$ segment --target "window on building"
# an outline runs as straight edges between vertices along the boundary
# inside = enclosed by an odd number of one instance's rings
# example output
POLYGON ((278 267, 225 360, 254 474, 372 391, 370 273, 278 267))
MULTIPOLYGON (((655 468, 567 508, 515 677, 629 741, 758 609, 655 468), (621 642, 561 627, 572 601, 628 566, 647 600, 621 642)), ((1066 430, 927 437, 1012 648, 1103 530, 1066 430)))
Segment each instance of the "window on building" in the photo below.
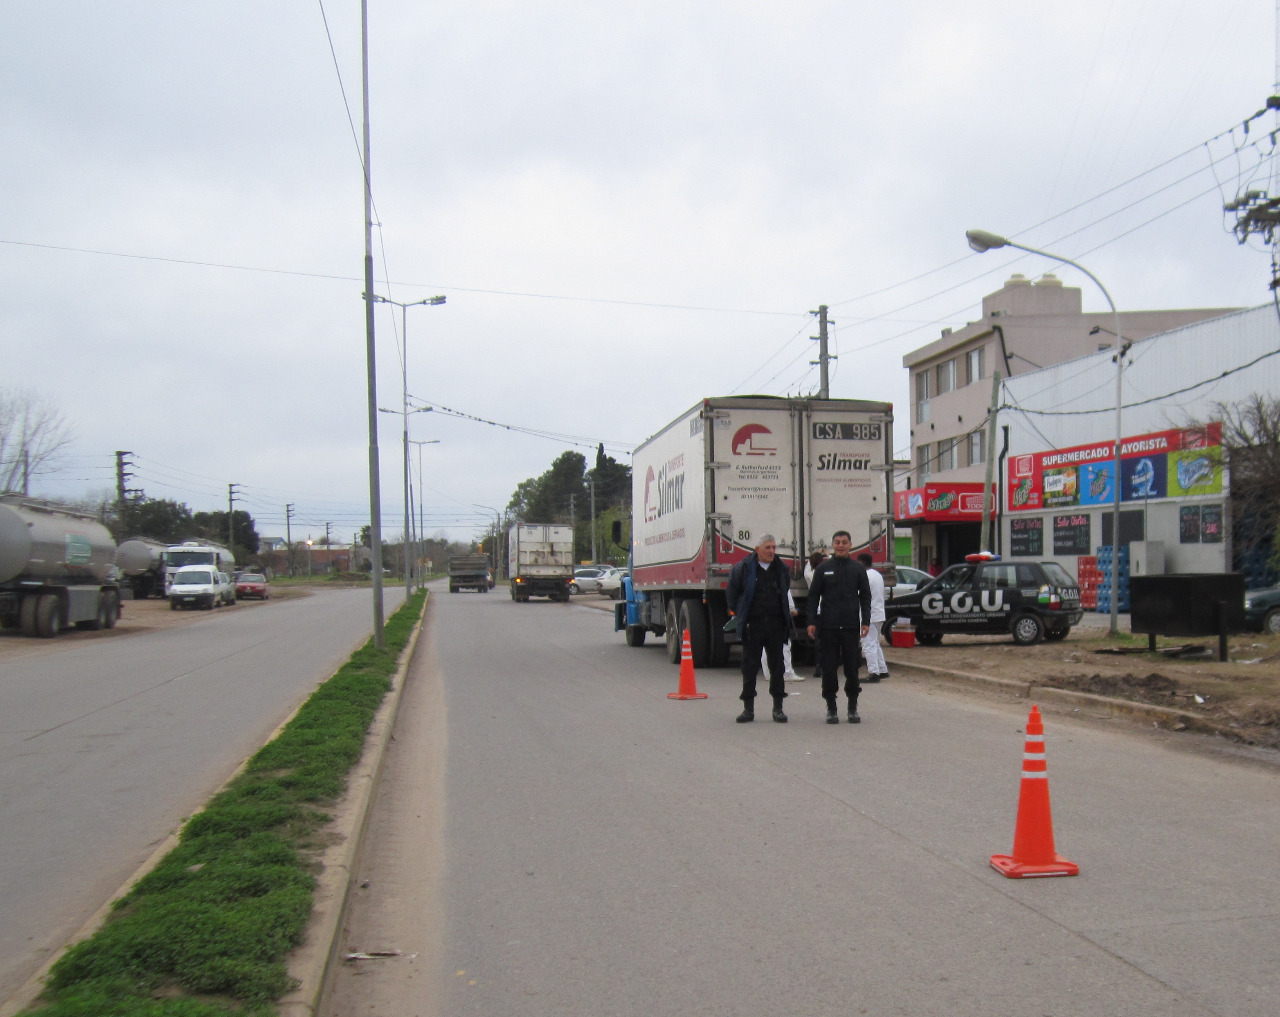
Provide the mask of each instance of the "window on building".
POLYGON ((938 450, 937 457, 937 471, 943 471, 955 469, 957 465, 956 458, 957 439, 945 439, 937 443, 938 450))
POLYGON ((932 473, 931 450, 931 444, 925 444, 917 447, 917 459, 918 471, 922 482, 926 478, 932 473))
POLYGON ((938 394, 943 394, 956 389, 956 360, 952 358, 937 365, 937 388, 938 394))
POLYGON ((916 374, 916 423, 924 423, 930 421, 931 374, 927 370, 916 374))
POLYGON ((967 439, 968 447, 968 461, 969 465, 977 465, 985 462, 984 449, 985 439, 985 435, 981 430, 968 435, 967 439))
POLYGON ((971 384, 984 377, 984 346, 969 351, 966 355, 967 373, 967 383, 971 384))

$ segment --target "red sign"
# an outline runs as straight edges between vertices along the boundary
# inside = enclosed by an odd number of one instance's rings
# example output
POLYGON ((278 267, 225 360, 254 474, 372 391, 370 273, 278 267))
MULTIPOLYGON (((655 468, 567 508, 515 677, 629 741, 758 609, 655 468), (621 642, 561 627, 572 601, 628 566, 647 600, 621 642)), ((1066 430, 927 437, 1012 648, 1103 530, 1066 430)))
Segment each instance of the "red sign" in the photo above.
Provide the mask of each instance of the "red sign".
MULTIPOLYGON (((981 483, 938 483, 894 493, 895 519, 899 522, 912 521, 943 522, 980 521, 982 517, 983 487, 981 483)), ((995 489, 993 484, 990 514, 995 515, 996 502, 995 489)))

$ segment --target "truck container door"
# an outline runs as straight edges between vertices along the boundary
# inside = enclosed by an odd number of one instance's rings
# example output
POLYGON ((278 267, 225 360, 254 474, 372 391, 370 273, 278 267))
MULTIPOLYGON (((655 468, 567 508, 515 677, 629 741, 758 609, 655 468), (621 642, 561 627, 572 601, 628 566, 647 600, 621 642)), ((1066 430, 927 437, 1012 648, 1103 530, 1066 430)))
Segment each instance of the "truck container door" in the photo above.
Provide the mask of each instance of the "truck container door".
POLYGON ((887 515, 891 512, 892 418, 884 413, 884 404, 868 404, 864 410, 847 402, 812 401, 804 406, 802 431, 805 556, 820 546, 830 549, 832 533, 843 528, 853 536, 854 554, 869 550, 876 561, 891 561, 892 524, 887 515))

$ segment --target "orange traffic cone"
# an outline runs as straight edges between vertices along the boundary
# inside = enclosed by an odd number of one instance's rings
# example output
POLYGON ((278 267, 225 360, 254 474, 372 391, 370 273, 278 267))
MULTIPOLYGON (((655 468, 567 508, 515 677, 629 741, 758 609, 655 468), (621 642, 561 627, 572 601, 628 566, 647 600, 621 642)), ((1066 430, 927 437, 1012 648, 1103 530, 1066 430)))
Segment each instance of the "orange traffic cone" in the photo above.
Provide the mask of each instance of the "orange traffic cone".
POLYGON ((1008 878, 1019 878, 1078 875, 1079 866, 1057 855, 1055 849, 1048 785, 1043 722, 1037 706, 1033 705, 1027 722, 1023 768, 1012 855, 993 855, 990 859, 991 866, 1008 878))
POLYGON ((683 632, 682 652, 678 692, 668 693, 668 698, 683 700, 707 698, 707 694, 696 692, 696 677, 692 657, 690 633, 687 628, 683 632))

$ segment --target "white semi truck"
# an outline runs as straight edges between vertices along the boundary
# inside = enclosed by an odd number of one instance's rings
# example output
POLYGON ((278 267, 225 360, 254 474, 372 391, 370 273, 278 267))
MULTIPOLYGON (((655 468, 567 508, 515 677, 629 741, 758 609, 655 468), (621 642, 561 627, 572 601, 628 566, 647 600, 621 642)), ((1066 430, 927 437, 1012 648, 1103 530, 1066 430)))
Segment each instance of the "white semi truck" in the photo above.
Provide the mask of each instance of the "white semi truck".
POLYGON ((202 540, 189 540, 177 545, 170 545, 164 553, 164 591, 166 597, 170 595, 175 573, 181 568, 198 565, 208 566, 215 572, 220 571, 232 575, 235 570, 235 559, 233 553, 222 545, 202 540))
MULTIPOLYGON (((830 548, 832 533, 843 528, 853 535, 855 554, 865 550, 877 561, 892 561, 892 403, 874 401, 749 396, 706 398, 646 441, 634 452, 630 575, 624 585, 628 595, 616 606, 615 628, 624 632, 629 646, 642 646, 648 633, 664 637, 669 660, 679 662, 683 630, 689 630, 694 666, 725 666, 733 637, 722 632, 729 617, 724 593, 732 566, 751 552, 762 534, 772 534, 792 576, 792 591, 803 622, 807 592, 802 570, 806 558, 818 547, 830 548)), ((797 640, 807 642, 802 626, 797 628, 797 640)))
POLYGON ((574 530, 568 525, 521 523, 510 526, 509 538, 510 595, 515 602, 528 602, 531 596, 545 596, 552 600, 567 603, 570 598, 570 586, 574 571, 574 530))
POLYGON ((0 498, 0 628, 20 628, 24 635, 51 638, 70 625, 94 629, 113 628, 120 614, 120 595, 115 560, 117 547, 109 531, 93 517, 21 496, 4 496, 0 498))

